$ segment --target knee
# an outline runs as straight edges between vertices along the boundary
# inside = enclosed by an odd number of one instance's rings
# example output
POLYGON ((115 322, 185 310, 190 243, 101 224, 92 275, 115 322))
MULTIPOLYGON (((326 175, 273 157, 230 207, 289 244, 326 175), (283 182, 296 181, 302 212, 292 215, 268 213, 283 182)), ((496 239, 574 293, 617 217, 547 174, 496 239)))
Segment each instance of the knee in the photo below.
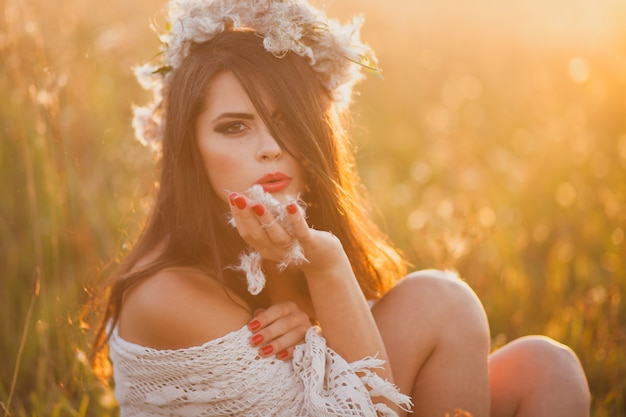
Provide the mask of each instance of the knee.
POLYGON ((488 321, 482 304, 472 289, 454 273, 449 271, 427 270, 412 273, 397 284, 394 290, 409 303, 414 314, 427 314, 429 321, 439 328, 439 333, 442 338, 457 342, 468 343, 472 340, 476 341, 488 349, 490 337, 488 321))
POLYGON ((537 383, 554 390, 556 389, 562 392, 554 394, 562 397, 577 409, 581 410, 590 408, 591 397, 585 373, 577 356, 571 348, 548 337, 542 336, 525 336, 511 343, 519 356, 518 365, 521 369, 526 369, 537 383))
POLYGON ((534 335, 522 337, 513 342, 516 346, 516 348, 526 360, 532 360, 538 369, 544 369, 546 372, 564 375, 576 374, 583 371, 578 358, 571 348, 550 338, 545 336, 534 335))

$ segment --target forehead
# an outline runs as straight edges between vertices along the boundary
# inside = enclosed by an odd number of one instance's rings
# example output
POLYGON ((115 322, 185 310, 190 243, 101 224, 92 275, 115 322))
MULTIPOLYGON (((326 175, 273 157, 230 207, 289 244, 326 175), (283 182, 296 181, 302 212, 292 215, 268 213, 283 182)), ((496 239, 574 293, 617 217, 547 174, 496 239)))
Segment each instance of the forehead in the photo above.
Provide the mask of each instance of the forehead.
POLYGON ((207 112, 213 112, 218 113, 224 111, 229 111, 246 112, 250 113, 255 111, 255 107, 239 81, 232 72, 228 71, 217 73, 209 83, 204 100, 204 110, 207 112))
POLYGON ((251 88, 251 97, 237 77, 232 71, 226 70, 215 75, 209 82, 203 104, 203 112, 244 112, 253 114, 266 115, 269 117, 278 111, 276 107, 276 101, 271 97, 269 92, 265 91, 262 85, 256 85, 258 80, 251 80, 247 88, 251 88))

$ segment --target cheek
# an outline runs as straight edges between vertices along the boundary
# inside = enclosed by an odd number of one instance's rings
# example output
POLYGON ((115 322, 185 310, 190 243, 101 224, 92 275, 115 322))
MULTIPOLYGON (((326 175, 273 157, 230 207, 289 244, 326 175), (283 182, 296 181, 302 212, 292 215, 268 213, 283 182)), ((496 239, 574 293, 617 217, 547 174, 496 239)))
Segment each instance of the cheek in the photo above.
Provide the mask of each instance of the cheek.
POLYGON ((229 191, 237 191, 240 187, 242 173, 241 168, 241 157, 235 154, 226 152, 219 152, 215 150, 207 151, 205 148, 202 152, 205 170, 211 185, 219 197, 224 201, 228 200, 227 196, 229 191))

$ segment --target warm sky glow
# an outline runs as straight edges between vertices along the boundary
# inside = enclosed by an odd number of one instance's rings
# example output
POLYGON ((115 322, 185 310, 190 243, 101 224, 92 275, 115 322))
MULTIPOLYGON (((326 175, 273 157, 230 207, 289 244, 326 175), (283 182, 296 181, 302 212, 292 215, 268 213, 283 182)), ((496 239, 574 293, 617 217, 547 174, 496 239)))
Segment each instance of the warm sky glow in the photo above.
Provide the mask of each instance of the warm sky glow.
POLYGON ((350 1, 326 0, 316 4, 327 4, 332 13, 348 16, 360 10, 365 11, 366 21, 376 20, 390 29, 407 33, 446 33, 453 37, 486 34, 504 38, 505 41, 516 40, 543 44, 552 43, 568 43, 573 42, 585 45, 607 42, 625 32, 623 27, 626 22, 626 3, 619 0, 512 0, 507 1, 485 0, 452 0, 430 1, 417 0, 375 1, 370 0, 350 1))
MULTIPOLYGON (((485 302, 495 342, 528 333, 545 333, 572 346, 580 356, 594 392, 594 417, 620 416, 626 402, 626 350, 626 101, 626 0, 309 0, 318 6, 326 4, 330 16, 343 21, 358 13, 366 16, 361 37, 376 50, 384 78, 369 77, 359 85, 354 107, 358 167, 385 230, 416 268, 457 268, 485 302)), ((30 333, 17 389, 23 396, 12 410, 43 404, 45 416, 83 402, 96 410, 103 403, 81 376, 72 376, 78 361, 72 360, 79 329, 60 328, 84 299, 80 283, 109 270, 132 241, 151 204, 157 171, 151 154, 134 140, 131 125, 131 105, 146 103, 150 96, 140 88, 130 69, 155 57, 159 44, 149 25, 154 20, 163 28, 165 0, 0 0, 0 170, 0 243, 0 289, 0 318, 8 331, 0 333, 0 349, 4 348, 0 375, 12 375, 17 340, 32 291, 32 276, 42 277, 36 330, 30 333), (36 357, 38 347, 45 348, 49 358, 36 357)), ((74 415, 105 415, 75 410, 74 415)))

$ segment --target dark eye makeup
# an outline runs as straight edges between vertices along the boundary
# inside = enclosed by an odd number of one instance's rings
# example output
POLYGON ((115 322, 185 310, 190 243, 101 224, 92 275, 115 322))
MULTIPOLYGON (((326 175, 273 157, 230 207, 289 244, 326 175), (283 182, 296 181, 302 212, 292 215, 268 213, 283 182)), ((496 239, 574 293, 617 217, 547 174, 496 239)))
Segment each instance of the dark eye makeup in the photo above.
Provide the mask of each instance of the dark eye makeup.
POLYGON ((214 131, 218 133, 229 135, 237 134, 242 132, 248 128, 246 124, 240 121, 230 121, 228 122, 220 123, 214 127, 214 131))

